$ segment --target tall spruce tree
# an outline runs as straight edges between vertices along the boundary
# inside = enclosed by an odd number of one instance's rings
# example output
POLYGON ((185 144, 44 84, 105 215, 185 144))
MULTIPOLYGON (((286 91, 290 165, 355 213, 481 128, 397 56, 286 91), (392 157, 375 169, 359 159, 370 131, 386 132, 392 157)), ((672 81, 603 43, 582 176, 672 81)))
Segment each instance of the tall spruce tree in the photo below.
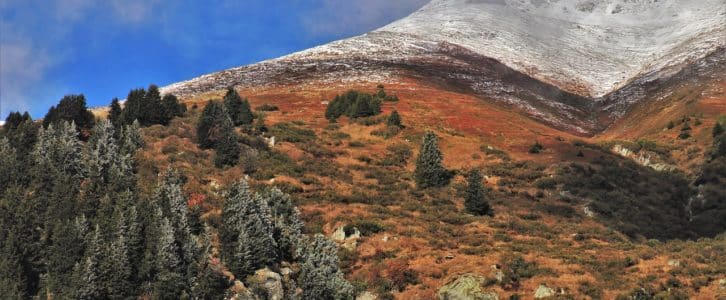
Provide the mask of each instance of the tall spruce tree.
POLYGON ((120 105, 118 98, 113 98, 109 108, 108 119, 113 125, 115 129, 116 127, 117 132, 119 132, 123 125, 123 121, 122 116, 123 110, 120 105))
POLYGON ((170 222, 166 217, 162 217, 160 222, 159 233, 156 252, 155 261, 157 271, 154 282, 153 289, 153 297, 157 299, 175 299, 179 298, 185 285, 184 277, 181 271, 181 265, 180 250, 175 241, 174 230, 170 222))
POLYGON ((122 115, 124 124, 132 124, 134 121, 142 119, 142 114, 144 98, 146 94, 146 90, 142 88, 131 90, 128 95, 124 106, 122 115))
POLYGON ((236 133, 231 121, 229 118, 225 118, 222 122, 220 129, 220 134, 221 136, 215 147, 215 157, 214 161, 217 168, 222 168, 226 166, 235 166, 239 161, 241 150, 237 133, 236 133))
POLYGON ((0 295, 9 299, 26 299, 28 294, 27 287, 27 281, 22 263, 23 261, 21 256, 17 248, 17 242, 13 234, 7 234, 4 239, 0 236, 0 295))
POLYGON ((206 105, 201 115, 197 124, 197 142, 202 149, 210 149, 215 147, 222 137, 221 132, 222 122, 230 118, 229 117, 224 106, 218 102, 212 101, 206 105))
POLYGON ((102 251, 102 235, 99 227, 97 226, 88 245, 84 259, 77 271, 78 272, 77 283, 77 292, 76 299, 93 300, 106 297, 100 282, 101 272, 99 264, 101 259, 102 251))
POLYGON ((62 123, 63 121, 76 123, 75 124, 79 130, 88 129, 93 127, 95 119, 92 113, 87 109, 85 96, 81 94, 79 95, 67 95, 62 98, 57 106, 51 107, 43 119, 43 123, 46 127, 51 124, 58 123, 62 123))
POLYGON ((401 118, 398 112, 394 110, 388 118, 386 122, 387 126, 403 127, 402 124, 401 118))
POLYGON ((186 111, 186 106, 183 104, 181 104, 176 96, 170 94, 166 94, 162 99, 161 103, 162 103, 164 115, 162 119, 164 125, 168 125, 171 120, 175 117, 179 117, 183 116, 186 111))
POLYGON ((15 184, 17 181, 17 176, 19 169, 21 166, 18 160, 15 149, 11 146, 10 142, 7 138, 3 137, 0 140, 0 170, 4 170, 0 174, 0 191, 4 191, 11 185, 15 184))
POLYGON ((323 236, 319 234, 312 237, 306 237, 301 243, 301 247, 298 248, 297 253, 298 258, 301 264, 301 269, 298 275, 297 281, 302 290, 302 299, 327 299, 333 300, 342 299, 352 299, 356 296, 353 286, 345 280, 342 273, 339 269, 339 259, 337 255, 338 251, 337 245, 323 236))
POLYGON ((440 187, 448 185, 451 175, 449 171, 445 169, 442 164, 443 158, 438 146, 438 138, 434 133, 429 131, 425 134, 416 163, 416 168, 414 173, 414 177, 418 188, 440 187))
POLYGON ((223 102, 230 117, 234 125, 236 126, 252 124, 254 117, 249 103, 247 99, 242 99, 239 95, 234 88, 229 88, 226 94, 223 99, 223 102))
POLYGON ((464 203, 466 211, 475 215, 491 215, 492 211, 486 198, 486 192, 482 184, 482 176, 478 170, 472 169, 467 175, 467 188, 465 192, 465 201, 464 203))

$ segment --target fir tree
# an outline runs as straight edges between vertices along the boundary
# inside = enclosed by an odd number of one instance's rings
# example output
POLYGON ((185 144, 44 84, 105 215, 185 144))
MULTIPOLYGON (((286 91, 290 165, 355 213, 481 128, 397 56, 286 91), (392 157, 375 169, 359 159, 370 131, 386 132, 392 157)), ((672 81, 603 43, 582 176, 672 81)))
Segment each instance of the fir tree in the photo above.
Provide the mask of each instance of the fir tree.
POLYGON ((490 207, 486 198, 486 192, 482 184, 482 176, 478 170, 472 170, 468 173, 467 178, 468 185, 465 194, 465 203, 464 201, 465 209, 470 213, 476 215, 491 215, 492 212, 490 207))
POLYGON ((140 107, 141 107, 140 115, 138 119, 142 126, 148 126, 156 124, 166 124, 164 108, 161 101, 161 96, 159 90, 157 86, 152 84, 147 89, 140 107))
POLYGON ((155 277, 153 297, 157 299, 176 299, 180 296, 184 286, 184 278, 181 273, 180 267, 181 261, 179 254, 180 250, 175 242, 174 234, 174 230, 170 222, 166 217, 162 217, 160 222, 155 261, 157 272, 155 277))
POLYGON ((106 292, 110 299, 125 299, 133 295, 134 289, 132 283, 132 267, 130 263, 128 238, 129 222, 123 210, 120 206, 116 206, 113 215, 115 222, 113 229, 115 229, 114 234, 110 237, 111 241, 105 258, 102 265, 103 269, 102 273, 104 278, 106 292))
POLYGON ((416 162, 416 168, 414 174, 415 180, 419 188, 438 187, 444 186, 448 184, 451 176, 449 171, 444 168, 442 164, 443 157, 438 147, 438 138, 434 133, 429 131, 425 134, 418 158, 416 162))
POLYGON ((139 130, 140 130, 140 125, 138 121, 134 121, 131 125, 124 126, 121 136, 121 148, 120 150, 121 154, 126 155, 133 156, 137 150, 143 148, 144 142, 139 130))
POLYGON ((243 221, 243 216, 246 210, 245 206, 252 202, 252 197, 247 182, 243 180, 233 184, 227 192, 222 210, 220 234, 221 252, 222 258, 227 262, 232 261, 237 245, 238 238, 243 221))
POLYGON ((145 89, 141 88, 131 90, 127 96, 122 115, 123 117, 124 124, 132 124, 134 121, 141 120, 142 116, 142 107, 146 93, 145 89))
POLYGON ((233 88, 229 88, 226 94, 223 99, 223 103, 232 121, 235 126, 243 125, 252 124, 254 117, 249 103, 247 99, 243 100, 237 92, 233 88))
POLYGON ((20 165, 18 161, 15 149, 11 147, 10 142, 7 138, 3 137, 0 140, 0 170, 3 170, 0 173, 0 191, 5 191, 11 184, 15 184, 16 182, 18 171, 20 171, 20 165))
POLYGON ((166 125, 175 117, 179 117, 183 116, 186 111, 186 106, 183 104, 181 104, 176 96, 169 94, 162 97, 162 104, 164 113, 163 120, 164 121, 162 124, 166 125))
POLYGON ((95 119, 92 113, 87 110, 85 95, 68 95, 63 97, 57 106, 51 107, 43 119, 43 123, 46 127, 51 124, 57 124, 66 121, 75 123, 79 130, 88 129, 93 127, 95 119))
POLYGON ((101 233, 99 228, 97 225, 96 228, 86 250, 83 263, 79 270, 77 296, 76 298, 92 300, 104 297, 104 293, 99 281, 100 277, 100 270, 99 263, 102 252, 102 246, 101 233))
POLYGON ((123 121, 122 116, 123 111, 121 107, 117 98, 113 98, 110 107, 108 115, 108 119, 119 132, 123 125, 123 121))
POLYGON ((25 299, 27 296, 27 284, 22 264, 22 259, 16 248, 15 236, 11 234, 0 240, 0 295, 9 299, 25 299))
POLYGON ((31 121, 32 123, 32 119, 27 111, 22 114, 19 112, 12 112, 6 117, 4 127, 7 130, 14 130, 18 128, 19 126, 27 121, 31 121))
POLYGON ((389 126, 402 127, 404 127, 402 125, 401 118, 398 112, 394 110, 391 114, 387 120, 386 124, 389 126))
POLYGON ((220 129, 220 133, 221 137, 215 148, 215 167, 220 168, 227 166, 233 166, 238 163, 241 151, 237 134, 229 118, 225 118, 222 122, 220 129))
POLYGON ((221 131, 222 122, 229 118, 223 105, 215 101, 213 101, 206 105, 197 124, 197 142, 202 149, 210 149, 215 147, 222 136, 221 131))
POLYGON ((301 247, 298 248, 297 255, 301 264, 301 268, 297 282, 303 291, 302 295, 302 299, 353 299, 355 295, 354 287, 345 280, 342 273, 339 269, 339 260, 337 254, 338 250, 336 244, 319 234, 312 237, 307 237, 301 243, 301 247))
POLYGON ((155 197, 156 202, 162 204, 166 211, 165 215, 174 226, 174 237, 175 243, 180 249, 180 260, 179 265, 181 270, 186 273, 192 263, 195 259, 197 250, 195 240, 191 233, 188 217, 187 201, 182 192, 181 185, 182 182, 180 174, 174 170, 170 169, 165 173, 163 181, 157 189, 155 197))
POLYGON ((199 271, 195 278, 193 283, 191 286, 191 295, 193 299, 223 299, 226 291, 231 285, 230 281, 222 272, 219 265, 211 264, 211 243, 209 235, 205 233, 202 239, 202 246, 200 255, 198 256, 197 263, 199 266, 199 271))
POLYGON ((714 126, 712 130, 712 135, 714 138, 719 136, 720 135, 724 132, 724 129, 720 122, 717 121, 714 126))

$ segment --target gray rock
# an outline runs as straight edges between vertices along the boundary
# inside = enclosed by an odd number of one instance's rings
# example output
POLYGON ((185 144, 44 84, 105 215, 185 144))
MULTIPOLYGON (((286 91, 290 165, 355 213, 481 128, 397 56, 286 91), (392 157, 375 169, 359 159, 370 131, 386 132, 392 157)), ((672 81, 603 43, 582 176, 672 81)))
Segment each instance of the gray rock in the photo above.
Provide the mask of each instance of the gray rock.
POLYGON ((486 279, 481 276, 470 274, 460 276, 458 279, 440 288, 437 295, 439 300, 497 300, 499 299, 497 294, 493 292, 485 291, 481 288, 482 284, 486 279))
POLYGON ((551 288, 550 288, 543 284, 540 284, 536 290, 535 293, 534 297, 535 299, 539 299, 551 297, 555 295, 555 291, 551 288))
POLYGON ((247 283, 253 290, 258 289, 264 290, 269 300, 280 300, 284 299, 284 290, 281 275, 277 273, 273 272, 268 268, 264 268, 256 271, 255 274, 247 278, 247 283))
POLYGON ((370 292, 366 291, 365 291, 356 297, 356 300, 375 300, 379 298, 374 294, 370 292))
POLYGON ((680 267, 681 264, 679 260, 675 259, 669 259, 667 263, 669 265, 667 266, 676 267, 680 267))

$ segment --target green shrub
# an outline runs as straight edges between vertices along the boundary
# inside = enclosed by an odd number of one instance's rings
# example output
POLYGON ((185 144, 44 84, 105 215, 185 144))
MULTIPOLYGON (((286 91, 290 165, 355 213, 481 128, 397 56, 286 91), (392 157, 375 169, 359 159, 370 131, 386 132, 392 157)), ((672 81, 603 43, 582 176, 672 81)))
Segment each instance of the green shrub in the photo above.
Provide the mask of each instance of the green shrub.
POLYGON ((270 134, 275 137, 279 140, 293 143, 297 143, 311 141, 315 139, 316 135, 314 131, 309 129, 304 129, 297 126, 292 123, 279 123, 274 125, 270 129, 270 134))

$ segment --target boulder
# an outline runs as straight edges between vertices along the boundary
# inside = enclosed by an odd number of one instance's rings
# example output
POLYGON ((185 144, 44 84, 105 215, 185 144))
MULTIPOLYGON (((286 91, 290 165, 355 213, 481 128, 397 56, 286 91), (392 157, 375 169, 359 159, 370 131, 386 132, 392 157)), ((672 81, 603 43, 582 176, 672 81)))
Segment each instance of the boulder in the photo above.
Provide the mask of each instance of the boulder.
POLYGON ((375 300, 379 298, 374 294, 370 292, 366 291, 365 291, 356 297, 356 300, 375 300))
POLYGON ((486 279, 481 276, 470 274, 460 276, 458 279, 440 288, 438 292, 438 299, 443 300, 497 300, 499 299, 497 294, 493 292, 485 291, 481 288, 486 279))
POLYGON ((352 226, 352 232, 346 233, 345 228, 347 226, 340 226, 331 234, 330 238, 335 241, 341 244, 342 247, 348 250, 353 251, 357 246, 357 241, 361 236, 360 231, 356 228, 352 226))
POLYGON ((669 265, 667 266, 676 267, 680 267, 680 261, 676 259, 669 259, 667 263, 669 265))
POLYGON ((266 295, 266 299, 273 300, 281 300, 285 297, 284 290, 281 275, 272 271, 268 268, 264 268, 256 271, 254 275, 248 277, 247 282, 252 290, 263 290, 266 295))
POLYGON ((555 291, 551 288, 550 288, 543 284, 540 284, 536 290, 534 296, 535 299, 539 299, 551 297, 555 296, 555 291))

